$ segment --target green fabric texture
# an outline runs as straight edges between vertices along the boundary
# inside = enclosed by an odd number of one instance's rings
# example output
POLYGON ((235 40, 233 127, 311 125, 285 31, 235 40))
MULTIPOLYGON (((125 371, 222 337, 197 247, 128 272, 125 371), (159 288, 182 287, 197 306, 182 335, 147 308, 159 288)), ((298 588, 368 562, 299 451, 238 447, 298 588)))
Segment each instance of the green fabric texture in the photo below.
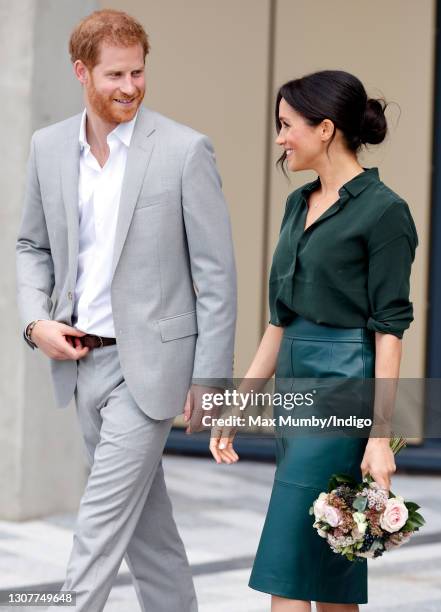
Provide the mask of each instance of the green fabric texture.
MULTIPOLYGON (((314 517, 309 515, 309 508, 321 491, 327 491, 329 479, 335 473, 346 473, 361 481, 360 467, 367 439, 336 432, 312 435, 286 435, 286 428, 276 428, 276 449, 277 467, 270 502, 249 583, 252 589, 292 599, 337 603, 367 603, 367 564, 365 559, 353 562, 333 552, 326 541, 313 528, 314 517)), ((375 348, 374 333, 363 328, 349 329, 320 325, 298 316, 285 329, 278 357, 276 373, 276 390, 285 388, 288 393, 294 391, 307 379, 337 377, 349 379, 373 378, 375 369, 375 348), (286 389, 287 380, 291 380, 290 389, 286 389)), ((291 416, 306 415, 306 410, 294 408, 291 416)))
POLYGON ((317 323, 340 327, 364 327, 379 332, 393 334, 400 338, 413 320, 413 306, 409 299, 409 280, 418 240, 417 232, 408 204, 380 180, 377 167, 365 170, 340 188, 338 200, 304 231, 309 194, 320 187, 320 178, 294 191, 288 198, 278 243, 273 257, 269 285, 270 324, 285 326, 298 314, 317 323))

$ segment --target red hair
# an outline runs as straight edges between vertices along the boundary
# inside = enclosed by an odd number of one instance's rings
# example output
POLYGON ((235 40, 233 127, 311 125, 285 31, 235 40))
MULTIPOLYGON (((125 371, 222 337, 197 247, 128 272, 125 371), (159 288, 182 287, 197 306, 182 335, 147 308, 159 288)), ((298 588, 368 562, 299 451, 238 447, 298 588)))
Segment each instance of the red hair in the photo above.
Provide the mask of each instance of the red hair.
POLYGON ((69 45, 69 51, 72 63, 80 59, 90 70, 99 62, 100 44, 104 42, 117 46, 124 47, 141 44, 145 58, 150 49, 148 37, 142 25, 127 13, 110 9, 104 9, 92 13, 79 22, 71 34, 69 45))

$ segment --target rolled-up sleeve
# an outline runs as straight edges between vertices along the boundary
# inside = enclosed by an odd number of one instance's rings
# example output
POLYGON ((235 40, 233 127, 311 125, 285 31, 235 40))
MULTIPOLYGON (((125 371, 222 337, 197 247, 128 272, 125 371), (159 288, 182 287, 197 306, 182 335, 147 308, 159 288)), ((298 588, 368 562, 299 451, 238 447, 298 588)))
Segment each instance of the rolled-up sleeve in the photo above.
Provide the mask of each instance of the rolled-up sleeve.
POLYGON ((402 200, 392 202, 375 225, 368 242, 368 293, 370 313, 367 323, 367 328, 381 333, 392 334, 401 339, 413 320, 413 305, 409 298, 411 266, 414 260, 418 239, 416 228, 407 203, 402 200))
POLYGON ((270 284, 269 295, 269 305, 270 315, 269 324, 276 326, 281 327, 282 325, 278 315, 277 302, 277 287, 270 284))

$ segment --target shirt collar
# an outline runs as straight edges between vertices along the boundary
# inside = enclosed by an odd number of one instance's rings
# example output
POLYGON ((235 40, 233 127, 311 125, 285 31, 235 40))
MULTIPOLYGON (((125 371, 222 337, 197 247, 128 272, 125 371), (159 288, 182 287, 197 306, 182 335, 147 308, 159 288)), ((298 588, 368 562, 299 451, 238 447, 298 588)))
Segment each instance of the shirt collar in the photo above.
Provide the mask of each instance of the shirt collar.
MULTIPOLYGON (((126 147, 129 147, 133 133, 138 114, 138 110, 133 119, 128 122, 121 122, 107 136, 107 140, 115 138, 119 139, 126 147)), ((90 147, 87 141, 86 134, 86 115, 87 117, 86 109, 84 109, 81 120, 79 135, 79 142, 82 149, 89 149, 90 147)))
MULTIPOLYGON (((342 186, 339 191, 341 197, 343 189, 352 197, 356 197, 370 184, 379 180, 379 174, 377 166, 372 168, 363 168, 364 172, 360 173, 342 186)), ((320 187, 321 182, 319 176, 317 179, 305 185, 302 189, 303 197, 320 187)))
POLYGON ((351 196, 356 197, 367 187, 374 182, 379 182, 379 174, 377 166, 372 168, 363 168, 365 171, 359 174, 349 181, 342 186, 342 189, 345 189, 351 196))
POLYGON ((82 149, 84 148, 88 148, 89 146, 86 137, 86 109, 83 110, 80 126, 79 137, 79 143, 82 149))

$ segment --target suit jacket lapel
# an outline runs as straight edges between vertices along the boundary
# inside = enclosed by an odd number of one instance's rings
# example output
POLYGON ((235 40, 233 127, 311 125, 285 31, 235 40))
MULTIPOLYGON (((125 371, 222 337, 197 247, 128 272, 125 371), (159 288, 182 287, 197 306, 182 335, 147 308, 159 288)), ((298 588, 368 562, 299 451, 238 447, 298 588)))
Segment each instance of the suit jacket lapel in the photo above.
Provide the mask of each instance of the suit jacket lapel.
POLYGON ((64 149, 61 153, 62 157, 61 166, 61 181, 63 201, 65 208, 67 223, 69 279, 69 286, 74 287, 76 280, 78 260, 79 232, 79 212, 78 193, 80 150, 79 140, 78 139, 81 115, 77 116, 78 121, 72 123, 72 127, 67 135, 64 149))
POLYGON ((127 156, 126 166, 121 191, 114 248, 112 267, 112 279, 118 264, 131 222, 134 210, 154 146, 154 135, 155 127, 152 113, 142 105, 139 110, 127 156))

